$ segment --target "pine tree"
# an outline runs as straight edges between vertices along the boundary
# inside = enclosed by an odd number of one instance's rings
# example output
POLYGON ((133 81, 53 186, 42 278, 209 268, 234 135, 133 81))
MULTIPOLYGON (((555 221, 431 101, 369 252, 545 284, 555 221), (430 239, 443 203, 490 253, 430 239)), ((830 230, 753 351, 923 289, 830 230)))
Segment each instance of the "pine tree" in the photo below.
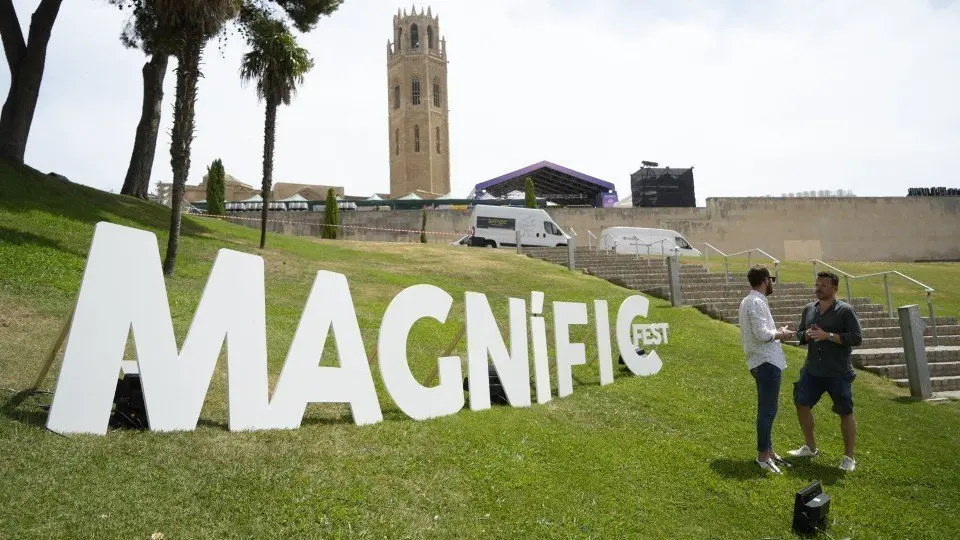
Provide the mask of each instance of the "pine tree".
POLYGON ((528 208, 537 208, 537 204, 534 185, 532 178, 528 177, 527 176, 525 186, 525 206, 528 208))
POLYGON ((215 215, 223 215, 225 212, 225 172, 221 159, 216 159, 208 168, 207 173, 206 189, 207 213, 215 215))
POLYGON ((422 221, 421 228, 420 243, 427 243, 426 229, 427 217, 426 209, 422 209, 422 221))
POLYGON ((324 217, 324 226, 322 230, 322 237, 328 239, 337 239, 339 220, 339 211, 334 190, 329 188, 327 194, 324 217))

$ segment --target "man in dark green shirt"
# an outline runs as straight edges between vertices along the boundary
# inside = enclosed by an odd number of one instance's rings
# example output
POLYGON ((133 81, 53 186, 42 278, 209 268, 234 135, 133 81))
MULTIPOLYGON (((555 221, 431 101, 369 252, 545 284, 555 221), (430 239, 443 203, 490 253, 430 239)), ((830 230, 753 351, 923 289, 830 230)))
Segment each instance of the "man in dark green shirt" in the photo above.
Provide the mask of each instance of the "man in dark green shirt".
POLYGON ((814 420, 812 409, 826 391, 834 402, 832 410, 840 416, 845 449, 845 454, 839 466, 843 471, 855 470, 854 448, 856 436, 856 425, 853 408, 852 383, 856 376, 851 361, 852 347, 862 344, 862 333, 859 321, 853 306, 836 298, 839 281, 838 275, 829 272, 820 272, 817 276, 815 291, 818 300, 805 306, 797 332, 800 344, 807 346, 807 356, 798 380, 794 385, 794 400, 805 441, 801 448, 788 452, 793 457, 812 457, 819 453, 814 436, 814 420))

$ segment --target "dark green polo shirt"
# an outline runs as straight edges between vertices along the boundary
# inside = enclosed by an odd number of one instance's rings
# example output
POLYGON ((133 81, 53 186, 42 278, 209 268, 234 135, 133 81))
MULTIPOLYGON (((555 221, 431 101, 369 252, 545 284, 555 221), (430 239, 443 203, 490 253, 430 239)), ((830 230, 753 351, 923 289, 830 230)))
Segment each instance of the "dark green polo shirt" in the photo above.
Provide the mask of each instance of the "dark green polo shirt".
POLYGON ((810 375, 822 377, 835 377, 853 372, 851 354, 853 346, 859 346, 862 342, 861 326, 853 306, 836 298, 833 305, 824 313, 819 312, 820 301, 813 302, 804 307, 797 333, 800 345, 807 345, 807 354, 805 368, 810 375), (807 339, 803 332, 815 324, 823 330, 839 336, 841 344, 825 340, 818 342, 807 339))

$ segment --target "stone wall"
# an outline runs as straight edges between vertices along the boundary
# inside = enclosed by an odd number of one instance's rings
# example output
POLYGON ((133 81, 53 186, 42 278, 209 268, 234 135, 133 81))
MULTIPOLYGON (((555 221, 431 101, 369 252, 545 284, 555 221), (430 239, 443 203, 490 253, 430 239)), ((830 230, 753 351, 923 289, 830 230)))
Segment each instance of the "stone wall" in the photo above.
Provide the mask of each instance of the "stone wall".
MULTIPOLYGON (((702 251, 706 242, 728 253, 751 248, 760 248, 783 260, 806 260, 815 256, 828 260, 863 261, 960 260, 960 197, 874 198, 708 198, 706 208, 552 208, 547 210, 568 233, 571 227, 579 233, 579 243, 585 246, 588 229, 598 236, 603 228, 618 226, 656 227, 677 230, 702 251)), ((420 211, 340 211, 344 238, 357 240, 419 242, 419 234, 367 229, 420 230, 420 211)), ((454 233, 465 234, 470 230, 470 212, 461 210, 429 210, 427 229, 451 234, 429 236, 429 241, 447 243, 457 238, 454 233)), ((272 230, 294 234, 319 236, 323 212, 273 212, 270 218, 284 222, 271 224, 272 230)), ((252 212, 237 214, 255 219, 252 212)))

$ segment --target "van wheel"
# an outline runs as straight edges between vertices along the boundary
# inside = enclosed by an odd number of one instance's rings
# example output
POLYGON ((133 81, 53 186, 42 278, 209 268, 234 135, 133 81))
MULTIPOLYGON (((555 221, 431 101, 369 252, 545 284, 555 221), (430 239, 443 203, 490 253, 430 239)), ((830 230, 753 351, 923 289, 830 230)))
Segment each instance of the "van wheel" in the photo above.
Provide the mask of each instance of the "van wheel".
POLYGON ((495 241, 490 240, 485 243, 485 247, 490 248, 496 248, 497 246, 495 241))

